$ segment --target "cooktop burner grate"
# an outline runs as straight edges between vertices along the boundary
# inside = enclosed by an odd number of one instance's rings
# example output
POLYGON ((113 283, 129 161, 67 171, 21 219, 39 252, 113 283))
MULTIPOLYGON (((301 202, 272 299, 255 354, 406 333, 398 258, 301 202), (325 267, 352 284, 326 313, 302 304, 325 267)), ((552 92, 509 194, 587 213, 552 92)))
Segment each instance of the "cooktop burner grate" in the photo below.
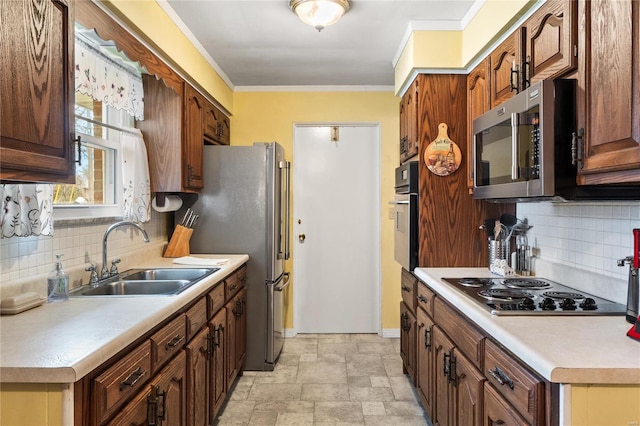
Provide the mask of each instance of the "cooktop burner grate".
POLYGON ((552 291, 548 291, 541 294, 543 295, 541 296, 548 297, 555 299, 573 299, 575 300, 584 299, 585 296, 579 293, 568 292, 552 291))
POLYGON ((489 286, 494 284, 493 280, 492 280, 488 278, 462 278, 458 280, 459 284, 465 287, 482 287, 489 286))
POLYGON ((511 288, 537 289, 543 289, 550 288, 551 284, 545 281, 537 279, 517 278, 509 278, 503 280, 503 283, 506 287, 511 288))
POLYGON ((527 298, 532 298, 535 296, 531 293, 526 291, 515 289, 486 289, 478 292, 478 295, 486 299, 495 301, 508 302, 517 302, 527 298))

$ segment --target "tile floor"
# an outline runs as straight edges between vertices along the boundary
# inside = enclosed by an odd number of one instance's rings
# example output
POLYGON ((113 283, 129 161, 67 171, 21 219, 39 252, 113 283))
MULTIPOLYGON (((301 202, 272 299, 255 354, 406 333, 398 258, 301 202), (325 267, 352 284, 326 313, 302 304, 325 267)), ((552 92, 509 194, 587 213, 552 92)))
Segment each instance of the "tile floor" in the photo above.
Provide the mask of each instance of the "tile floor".
POLYGON ((420 405, 418 397, 406 376, 402 372, 402 363, 399 353, 399 339, 382 338, 374 334, 306 334, 287 339, 278 363, 274 372, 260 372, 246 371, 239 380, 218 417, 217 425, 430 425, 430 421, 420 405))

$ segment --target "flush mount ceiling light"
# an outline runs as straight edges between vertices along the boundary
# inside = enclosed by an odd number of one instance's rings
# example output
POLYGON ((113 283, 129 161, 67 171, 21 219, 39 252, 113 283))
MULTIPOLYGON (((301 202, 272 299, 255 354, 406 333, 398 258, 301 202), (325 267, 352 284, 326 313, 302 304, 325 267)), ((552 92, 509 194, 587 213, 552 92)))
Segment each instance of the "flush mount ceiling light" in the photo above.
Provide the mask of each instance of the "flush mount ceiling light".
POLYGON ((350 9, 349 0, 290 0, 290 7, 295 14, 305 23, 314 27, 319 31, 330 25, 335 23, 350 9))

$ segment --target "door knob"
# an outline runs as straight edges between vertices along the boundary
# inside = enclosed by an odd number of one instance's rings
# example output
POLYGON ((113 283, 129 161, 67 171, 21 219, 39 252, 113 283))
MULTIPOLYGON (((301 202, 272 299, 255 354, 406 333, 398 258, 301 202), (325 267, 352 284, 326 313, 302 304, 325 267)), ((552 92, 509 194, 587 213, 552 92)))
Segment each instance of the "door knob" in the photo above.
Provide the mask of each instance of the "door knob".
POLYGON ((298 238, 300 243, 304 242, 306 238, 306 235, 304 234, 299 234, 298 238))

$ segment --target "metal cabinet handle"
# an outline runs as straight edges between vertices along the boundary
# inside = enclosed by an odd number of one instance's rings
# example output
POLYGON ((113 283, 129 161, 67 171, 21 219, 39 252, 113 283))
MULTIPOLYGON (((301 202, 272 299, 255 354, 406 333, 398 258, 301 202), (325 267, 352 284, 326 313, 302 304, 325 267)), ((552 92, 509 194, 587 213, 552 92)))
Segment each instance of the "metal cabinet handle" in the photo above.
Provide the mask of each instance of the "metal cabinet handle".
POLYGON ((449 360, 451 355, 450 352, 446 352, 443 356, 443 375, 446 377, 448 377, 449 371, 449 360))
POLYGON ((136 383, 147 373, 139 367, 131 373, 126 379, 121 382, 119 386, 119 390, 122 391, 128 387, 133 388, 136 383))
POLYGON ((424 330, 424 343, 425 349, 430 349, 431 347, 431 327, 429 327, 424 330))
POLYGON ((457 374, 456 369, 457 363, 455 355, 451 355, 449 359, 449 369, 447 379, 447 383, 448 383, 452 384, 455 388, 457 385, 457 374))
POLYGON ((427 303, 428 301, 428 299, 422 295, 419 295, 418 297, 418 301, 423 303, 427 303))
POLYGON ((504 385, 506 384, 512 391, 514 388, 514 384, 512 380, 499 368, 496 366, 493 370, 489 369, 488 372, 500 385, 504 385))
POLYGON ((407 286, 403 285, 401 287, 402 291, 409 292, 411 291, 411 288, 407 286))
POLYGON ((184 341, 184 336, 176 336, 170 340, 165 346, 165 350, 167 351, 172 350, 176 347, 183 341, 184 341))

